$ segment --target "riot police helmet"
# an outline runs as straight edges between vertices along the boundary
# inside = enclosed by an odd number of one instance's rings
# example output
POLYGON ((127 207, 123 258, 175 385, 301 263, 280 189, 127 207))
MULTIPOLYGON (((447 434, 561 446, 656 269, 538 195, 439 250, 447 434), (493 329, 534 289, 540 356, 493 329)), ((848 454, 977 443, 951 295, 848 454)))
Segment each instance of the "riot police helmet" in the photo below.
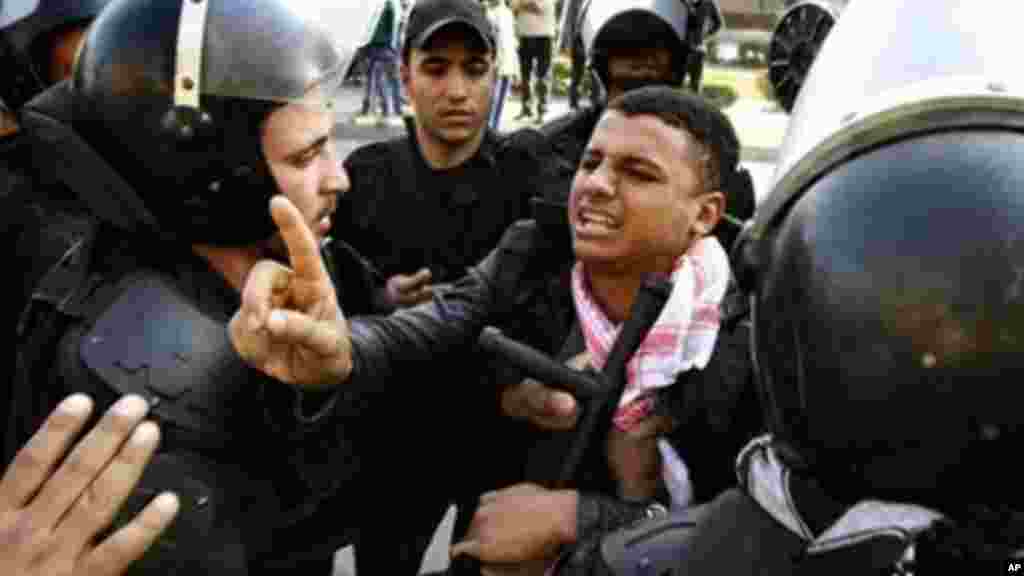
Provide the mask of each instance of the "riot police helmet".
POLYGON ((363 2, 264 0, 121 0, 109 6, 93 23, 78 56, 71 89, 74 102, 73 129, 130 185, 153 215, 162 234, 191 243, 245 245, 269 239, 275 231, 267 203, 279 190, 270 172, 260 144, 261 125, 273 110, 289 104, 302 104, 334 114, 339 89, 351 63, 358 40, 374 8, 363 2))
POLYGON ((74 27, 83 25, 95 18, 111 0, 4 0, 0 5, 0 69, 4 78, 0 85, 0 94, 11 108, 16 109, 59 78, 51 78, 50 65, 54 40, 62 33, 74 27))
POLYGON ((578 28, 589 65, 606 89, 609 85, 609 52, 618 49, 638 49, 665 48, 671 56, 670 75, 664 78, 639 80, 634 87, 650 84, 666 84, 677 86, 683 82, 690 53, 718 31, 721 25, 721 15, 714 0, 591 0, 584 3, 580 11, 578 28))
POLYGON ((1006 11, 1022 9, 1001 1, 916 0, 895 4, 881 0, 851 2, 822 48, 796 101, 771 191, 742 237, 734 259, 752 308, 754 361, 772 433, 793 451, 794 461, 814 472, 835 494, 855 500, 876 498, 932 506, 947 513, 977 505, 1024 505, 1016 476, 1007 471, 1021 447, 1024 356, 1024 163, 1024 86, 1019 82, 1017 55, 1003 44, 1015 34, 1018 20, 1006 11))

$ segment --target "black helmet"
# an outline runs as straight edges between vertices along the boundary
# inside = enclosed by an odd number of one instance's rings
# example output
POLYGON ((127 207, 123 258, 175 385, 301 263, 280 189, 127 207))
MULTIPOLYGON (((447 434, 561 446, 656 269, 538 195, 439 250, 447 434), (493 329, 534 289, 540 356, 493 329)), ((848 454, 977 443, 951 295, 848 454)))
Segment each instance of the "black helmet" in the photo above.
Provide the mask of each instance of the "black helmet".
POLYGON ((1024 503, 1016 477, 1005 469, 1021 448, 1024 349, 1024 162, 1024 88, 1016 77, 1016 55, 1001 43, 1016 33, 1017 18, 1006 18, 1004 1, 975 1, 968 10, 955 0, 856 1, 847 8, 823 48, 797 101, 781 154, 774 188, 741 238, 736 257, 741 284, 751 293, 755 359, 771 431, 832 489, 856 499, 875 498, 912 502, 948 511, 968 506, 1024 503))
POLYGON ((191 243, 246 244, 270 237, 274 229, 268 213, 268 199, 278 191, 262 152, 259 135, 261 123, 277 106, 300 102, 330 110, 373 7, 368 3, 324 1, 256 0, 122 0, 111 5, 94 22, 79 55, 72 86, 74 105, 73 127, 137 192, 164 232, 191 243))
POLYGON ((48 63, 54 35, 69 27, 87 22, 95 18, 110 0, 3 0, 0 4, 0 66, 4 79, 0 86, 0 94, 12 108, 16 109, 47 87, 48 63))
POLYGON ((591 67, 604 85, 608 85, 607 52, 611 47, 626 46, 646 47, 661 46, 668 48, 673 56, 673 77, 669 80, 673 86, 681 85, 687 70, 687 62, 691 52, 720 30, 721 16, 715 0, 591 0, 584 3, 580 11, 578 30, 580 30, 584 50, 591 67))

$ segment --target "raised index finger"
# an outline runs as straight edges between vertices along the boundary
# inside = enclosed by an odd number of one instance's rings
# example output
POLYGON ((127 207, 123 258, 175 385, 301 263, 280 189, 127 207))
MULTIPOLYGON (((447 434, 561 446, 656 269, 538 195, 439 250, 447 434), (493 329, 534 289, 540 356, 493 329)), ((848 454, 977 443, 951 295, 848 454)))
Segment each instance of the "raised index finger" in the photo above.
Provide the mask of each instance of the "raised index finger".
POLYGON ((296 207, 285 197, 280 194, 272 198, 270 207, 271 215, 279 230, 288 252, 291 266, 297 276, 305 280, 311 281, 330 280, 320 254, 319 247, 314 235, 296 207))

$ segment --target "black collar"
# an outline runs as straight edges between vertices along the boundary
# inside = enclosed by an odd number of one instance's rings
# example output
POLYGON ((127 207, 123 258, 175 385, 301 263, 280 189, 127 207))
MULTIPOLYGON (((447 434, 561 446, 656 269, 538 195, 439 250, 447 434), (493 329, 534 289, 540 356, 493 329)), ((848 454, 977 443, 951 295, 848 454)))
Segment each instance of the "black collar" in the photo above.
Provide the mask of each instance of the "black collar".
MULTIPOLYGON (((422 154, 416 136, 414 126, 408 133, 410 150, 415 162, 424 170, 431 174, 439 174, 468 168, 479 167, 489 171, 495 169, 498 164, 498 153, 499 141, 497 135, 488 127, 484 127, 485 131, 479 147, 476 152, 460 165, 442 170, 438 170, 431 167, 422 154)), ((467 206, 475 203, 479 197, 477 190, 479 184, 470 177, 459 181, 453 189, 440 191, 442 194, 447 194, 456 205, 467 206)))

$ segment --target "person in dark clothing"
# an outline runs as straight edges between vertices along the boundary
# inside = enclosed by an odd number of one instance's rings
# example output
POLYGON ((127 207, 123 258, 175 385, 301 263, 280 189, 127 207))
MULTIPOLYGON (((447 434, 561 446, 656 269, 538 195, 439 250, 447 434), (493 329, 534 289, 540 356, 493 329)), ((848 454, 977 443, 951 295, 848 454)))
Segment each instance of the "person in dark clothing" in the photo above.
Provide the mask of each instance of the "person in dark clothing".
POLYGON ((511 0, 511 8, 516 18, 516 28, 519 41, 520 85, 522 92, 522 108, 517 120, 533 116, 533 98, 535 94, 537 103, 535 120, 540 124, 546 112, 550 80, 549 75, 553 56, 554 40, 557 23, 555 0, 511 0))
MULTIPOLYGON (((241 300, 240 289, 251 267, 261 258, 287 258, 267 207, 271 196, 282 194, 317 238, 342 298, 354 311, 370 309, 372 273, 354 252, 326 243, 336 199, 349 184, 334 149, 335 98, 354 49, 338 42, 339 32, 368 21, 364 5, 323 2, 304 13, 279 0, 179 3, 127 0, 110 5, 86 35, 73 79, 51 87, 20 108, 20 125, 34 165, 61 193, 78 197, 91 218, 85 235, 39 282, 21 323, 3 459, 7 462, 64 396, 83 392, 104 408, 126 393, 144 396, 164 438, 114 529, 160 492, 175 492, 181 503, 178 519, 132 570, 144 574, 331 574, 334 551, 354 540, 360 524, 316 515, 360 480, 359 449, 353 442, 344 456, 294 442, 325 407, 313 396, 244 366, 231 348, 224 325, 241 300), (188 48, 213 37, 200 54, 188 48)), ((372 515, 375 511, 355 497, 345 512, 372 515)))
POLYGON ((565 0, 561 7, 562 12, 559 29, 559 51, 569 51, 571 66, 568 94, 570 109, 575 110, 579 108, 579 99, 583 75, 586 68, 586 55, 582 40, 582 33, 579 28, 582 0, 565 0))
POLYGON ((362 116, 371 114, 373 98, 379 96, 381 113, 380 121, 386 123, 400 122, 402 115, 401 91, 397 74, 398 60, 398 34, 400 11, 397 0, 383 0, 378 19, 367 44, 360 49, 367 62, 366 85, 361 112, 362 116))
MULTIPOLYGON (((273 364, 276 355, 258 341, 281 343, 281 354, 294 355, 314 344, 322 358, 300 366, 313 372, 312 382, 347 382, 338 388, 352 394, 390 389, 384 382, 400 382, 464 357, 484 323, 491 323, 563 360, 585 352, 595 365, 602 362, 590 339, 596 309, 613 325, 622 321, 645 273, 670 274, 680 294, 664 320, 683 313, 688 334, 675 344, 702 352, 704 359, 672 373, 671 386, 649 388, 624 406, 628 414, 642 414, 640 433, 612 432, 610 461, 589 463, 599 480, 562 493, 522 484, 484 496, 466 540, 452 551, 473 555, 488 563, 514 563, 544 570, 562 549, 656 513, 671 499, 680 506, 709 499, 732 483, 735 452, 762 429, 742 331, 728 325, 718 340, 719 314, 730 279, 728 260, 718 241, 709 236, 727 201, 720 187, 736 169, 736 138, 726 117, 701 98, 662 88, 651 88, 627 93, 607 110, 574 186, 574 199, 566 214, 571 224, 547 229, 528 222, 511 227, 496 250, 453 288, 439 290, 432 301, 380 318, 354 318, 348 323, 330 314, 317 320, 300 310, 283 309, 269 301, 270 287, 297 273, 276 265, 254 270, 247 282, 245 303, 229 324, 233 342, 242 357, 256 368, 273 364), (560 306, 567 294, 548 299, 552 270, 565 269, 570 266, 569 309, 560 306), (552 246, 560 245, 568 227, 578 263, 551 261, 552 246), (671 467, 673 477, 691 479, 661 483, 663 465, 671 467), (316 363, 346 364, 349 370, 318 370, 316 363), (695 322, 677 306, 684 301, 703 321, 695 322), (699 268, 702 280, 695 285, 686 279, 699 268), (569 320, 555 327, 558 317, 569 320)), ((506 413, 522 416, 514 407, 547 405, 556 395, 531 383, 505 380, 501 395, 506 413)), ((529 467, 550 467, 558 458, 558 439, 547 435, 552 449, 532 456, 520 478, 531 475, 529 467)), ((466 392, 459 386, 443 391, 431 386, 427 392, 447 401, 466 392)), ((320 434, 331 438, 331 418, 326 418, 320 434)), ((574 408, 559 416, 572 421, 574 408)))
MULTIPOLYGON (((406 136, 357 148, 344 162, 352 185, 339 202, 334 233, 364 256, 386 280, 376 292, 377 311, 388 312, 429 298, 438 285, 454 282, 496 246, 508 225, 529 215, 529 199, 553 183, 541 134, 528 130, 499 135, 487 126, 495 69, 495 47, 492 29, 482 6, 477 0, 425 0, 416 4, 409 15, 402 55, 402 76, 415 112, 406 136)), ((435 527, 453 501, 459 509, 456 533, 463 531, 479 493, 502 481, 502 467, 497 464, 420 482, 418 502, 412 503, 401 527, 364 530, 364 542, 355 548, 359 570, 379 572, 385 563, 404 557, 407 566, 392 568, 393 573, 416 573, 435 527), (397 534, 397 530, 407 531, 407 539, 397 534)), ((403 421, 436 429, 436 434, 422 436, 423 446, 410 445, 407 466, 457 467, 458 463, 436 453, 436 445, 452 442, 470 430, 499 430, 496 397, 483 386, 470 385, 488 372, 485 361, 462 362, 445 376, 452 382, 466 382, 464 397, 456 401, 431 395, 392 408, 403 421)))

